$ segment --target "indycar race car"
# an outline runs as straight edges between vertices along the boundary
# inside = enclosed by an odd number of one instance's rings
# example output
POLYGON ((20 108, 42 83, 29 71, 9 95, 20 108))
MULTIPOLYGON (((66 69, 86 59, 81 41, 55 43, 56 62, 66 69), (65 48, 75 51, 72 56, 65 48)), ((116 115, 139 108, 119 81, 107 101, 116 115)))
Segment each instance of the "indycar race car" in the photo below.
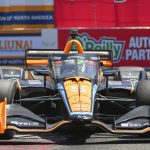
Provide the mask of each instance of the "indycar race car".
MULTIPOLYGON (((109 82, 102 82, 101 69, 102 65, 108 65, 112 64, 110 57, 110 51, 102 51, 90 53, 84 53, 82 46, 75 38, 67 42, 64 53, 54 51, 40 50, 28 50, 26 53, 26 65, 32 66, 37 65, 46 64, 46 69, 39 68, 33 71, 37 75, 43 76, 45 80, 23 79, 12 80, 4 79, 0 79, 0 134, 12 138, 15 132, 22 133, 41 133, 52 132, 62 127, 87 128, 91 126, 97 127, 101 130, 115 134, 143 134, 150 131, 150 103, 149 99, 150 95, 149 88, 149 80, 143 81, 139 81, 136 90, 136 97, 127 97, 122 94, 119 98, 117 94, 108 97, 107 92, 110 92, 107 83, 109 82), (70 47, 73 44, 77 45, 78 53, 69 53, 70 47), (45 58, 45 53, 48 59, 45 58)), ((131 93, 134 87, 130 81, 123 90, 124 83, 120 82, 116 82, 116 88, 110 90, 113 93, 118 92, 127 93, 131 93)))

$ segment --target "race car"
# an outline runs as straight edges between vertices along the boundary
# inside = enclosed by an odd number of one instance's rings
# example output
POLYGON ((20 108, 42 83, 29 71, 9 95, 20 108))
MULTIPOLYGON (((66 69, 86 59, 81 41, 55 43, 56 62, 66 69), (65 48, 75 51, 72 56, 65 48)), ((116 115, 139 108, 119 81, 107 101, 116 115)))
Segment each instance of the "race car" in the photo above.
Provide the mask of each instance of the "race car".
MULTIPOLYGON (((1 79, 0 82, 0 135, 12 138, 15 132, 22 133, 41 133, 52 132, 62 127, 69 128, 87 128, 91 126, 97 127, 102 130, 115 134, 143 134, 150 131, 150 108, 149 93, 150 85, 148 80, 139 82, 137 86, 137 93, 135 98, 118 97, 118 95, 111 96, 107 96, 108 87, 107 83, 104 85, 101 80, 100 70, 102 66, 103 56, 107 54, 109 55, 109 51, 103 51, 95 53, 84 53, 81 43, 74 38, 67 43, 63 54, 44 50, 30 50, 26 52, 26 65, 32 66, 37 65, 46 64, 46 68, 44 69, 39 68, 34 71, 36 75, 44 76, 44 81, 36 80, 13 80, 1 79), (79 53, 69 53, 69 49, 72 44, 76 44, 79 53), (47 60, 41 58, 38 54, 43 55, 50 53, 47 60)), ((124 92, 131 92, 131 88, 127 87, 124 92)), ((122 86, 121 82, 116 84, 118 89, 122 86)), ((129 86, 132 86, 131 82, 129 86)))

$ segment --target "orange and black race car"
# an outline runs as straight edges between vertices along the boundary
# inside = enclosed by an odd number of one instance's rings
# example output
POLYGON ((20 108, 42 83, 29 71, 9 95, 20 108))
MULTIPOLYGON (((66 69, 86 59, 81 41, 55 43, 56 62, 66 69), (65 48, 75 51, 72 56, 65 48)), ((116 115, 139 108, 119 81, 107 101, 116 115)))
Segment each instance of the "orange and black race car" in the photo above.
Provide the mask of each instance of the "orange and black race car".
MULTIPOLYGON (((69 41, 64 49, 64 53, 52 50, 27 50, 25 60, 27 66, 34 68, 37 66, 39 67, 33 71, 36 76, 43 76, 43 80, 35 80, 30 73, 30 79, 25 78, 11 79, 4 78, 0 80, 0 135, 11 139, 15 132, 24 133, 43 133, 55 131, 61 127, 70 128, 80 128, 84 129, 93 126, 110 133, 117 134, 143 134, 150 131, 150 107, 149 94, 150 84, 148 80, 138 82, 136 91, 137 93, 132 96, 134 86, 131 82, 125 83, 122 81, 107 82, 102 81, 102 67, 108 67, 112 66, 111 51, 88 52, 84 53, 82 46, 75 38, 69 41), (69 49, 72 44, 76 44, 78 52, 76 53, 69 53, 69 49), (47 65, 44 69, 38 66, 47 65), (108 87, 113 83, 113 89, 108 87)), ((29 72, 31 71, 28 70, 23 70, 29 72)))

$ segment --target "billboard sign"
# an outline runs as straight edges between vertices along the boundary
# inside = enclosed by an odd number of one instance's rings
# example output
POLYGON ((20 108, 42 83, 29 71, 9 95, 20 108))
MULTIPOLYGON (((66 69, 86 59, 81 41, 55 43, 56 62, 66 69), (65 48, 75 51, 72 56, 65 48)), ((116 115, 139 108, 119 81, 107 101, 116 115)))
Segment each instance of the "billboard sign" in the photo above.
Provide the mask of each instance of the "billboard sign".
POLYGON ((29 0, 23 1, 17 0, 13 1, 7 0, 4 1, 0 0, 0 28, 5 28, 3 29, 12 28, 50 28, 54 27, 54 1, 52 0, 29 0))
MULTIPOLYGON (((78 39, 82 44, 84 49, 87 50, 112 50, 113 52, 114 65, 117 66, 140 66, 149 67, 150 57, 150 29, 144 28, 137 29, 135 28, 123 28, 121 29, 114 28, 110 29, 79 29, 79 35, 78 39)), ((63 48, 65 45, 69 35, 69 30, 61 29, 60 29, 58 34, 58 38, 59 48, 63 48)))
POLYGON ((44 29, 40 30, 10 30, 0 31, 0 64, 3 65, 20 65, 24 64, 25 50, 25 49, 29 48, 30 49, 51 49, 49 48, 56 49, 58 46, 58 42, 57 44, 58 38, 57 33, 57 29, 44 29), (14 59, 9 59, 12 58, 14 59))

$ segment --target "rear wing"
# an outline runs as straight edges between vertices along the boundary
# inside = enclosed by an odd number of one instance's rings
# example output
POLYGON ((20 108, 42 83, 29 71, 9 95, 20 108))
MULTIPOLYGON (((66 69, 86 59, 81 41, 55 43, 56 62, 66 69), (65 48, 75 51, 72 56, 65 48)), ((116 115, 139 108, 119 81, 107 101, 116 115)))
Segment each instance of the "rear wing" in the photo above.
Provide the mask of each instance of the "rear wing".
MULTIPOLYGON (((60 49, 27 49, 26 52, 26 65, 30 66, 47 65, 48 65, 48 59, 49 55, 54 54, 52 53, 58 54, 56 53, 60 54, 65 52, 64 51, 60 49)), ((96 50, 97 51, 93 50, 88 50, 86 51, 85 49, 84 53, 87 54, 85 53, 90 53, 99 54, 100 56, 100 60, 104 67, 112 67, 113 65, 113 54, 111 50, 98 50, 100 51, 96 50)), ((77 51, 72 51, 69 53, 77 53, 77 51)))
MULTIPOLYGON (((19 66, 43 66, 48 65, 48 61, 49 55, 51 55, 53 53, 57 54, 64 53, 63 49, 28 49, 24 50, 1 50, 0 53, 0 65, 19 66)), ((104 67, 112 67, 113 65, 113 54, 111 50, 88 50, 86 51, 85 49, 84 53, 95 53, 100 54, 100 60, 103 64, 104 67)), ((77 53, 77 51, 72 51, 69 53, 77 53)))

